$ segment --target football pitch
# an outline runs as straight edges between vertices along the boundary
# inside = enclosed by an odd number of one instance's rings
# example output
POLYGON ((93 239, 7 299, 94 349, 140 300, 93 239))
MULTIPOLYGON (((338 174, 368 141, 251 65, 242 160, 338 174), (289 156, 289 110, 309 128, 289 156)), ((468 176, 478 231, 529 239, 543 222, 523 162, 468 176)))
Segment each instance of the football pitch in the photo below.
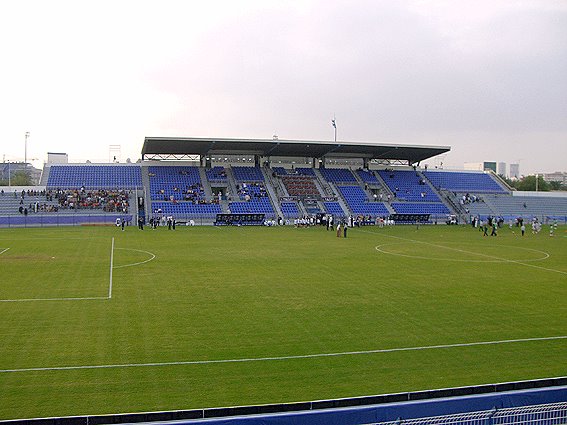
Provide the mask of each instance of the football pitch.
POLYGON ((6 419, 160 411, 329 399, 562 376, 567 376, 567 234, 561 226, 552 238, 546 226, 538 236, 503 227, 497 237, 485 237, 472 227, 440 226, 363 227, 349 230, 346 240, 322 227, 178 227, 176 231, 109 227, 30 229, 0 229, 0 419, 6 419))

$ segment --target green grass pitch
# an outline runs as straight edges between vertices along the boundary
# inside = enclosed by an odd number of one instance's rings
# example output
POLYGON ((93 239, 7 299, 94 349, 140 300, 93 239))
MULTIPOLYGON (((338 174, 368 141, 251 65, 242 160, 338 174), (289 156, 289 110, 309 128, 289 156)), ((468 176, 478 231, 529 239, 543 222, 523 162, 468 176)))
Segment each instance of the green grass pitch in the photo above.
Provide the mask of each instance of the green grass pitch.
POLYGON ((388 228, 367 227, 349 230, 346 240, 322 228, 178 227, 177 231, 100 228, 0 229, 0 419, 141 412, 316 400, 551 377, 567 376, 567 234, 561 226, 552 238, 546 227, 539 236, 503 228, 498 237, 486 237, 470 227, 442 226, 397 226, 388 228))

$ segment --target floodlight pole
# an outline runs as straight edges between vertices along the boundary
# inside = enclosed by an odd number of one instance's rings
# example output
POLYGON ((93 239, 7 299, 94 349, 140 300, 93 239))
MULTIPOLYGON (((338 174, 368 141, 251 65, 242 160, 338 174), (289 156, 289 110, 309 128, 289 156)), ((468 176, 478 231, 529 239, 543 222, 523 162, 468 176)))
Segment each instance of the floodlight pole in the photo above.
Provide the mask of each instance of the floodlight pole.
POLYGON ((336 119, 335 114, 332 120, 332 125, 334 128, 334 141, 336 145, 337 139, 337 132, 336 119))
POLYGON ((30 132, 28 131, 29 132, 25 132, 25 150, 24 163, 24 167, 27 168, 27 144, 29 136, 30 136, 30 132))

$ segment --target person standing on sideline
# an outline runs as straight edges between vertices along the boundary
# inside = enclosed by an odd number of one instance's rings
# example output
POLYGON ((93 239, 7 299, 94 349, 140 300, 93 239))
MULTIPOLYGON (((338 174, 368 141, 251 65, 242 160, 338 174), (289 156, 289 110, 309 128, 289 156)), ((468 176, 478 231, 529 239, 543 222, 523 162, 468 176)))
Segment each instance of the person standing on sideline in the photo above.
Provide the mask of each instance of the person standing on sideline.
POLYGON ((497 236, 497 222, 493 220, 492 225, 492 231, 490 236, 497 236))
POLYGON ((347 229, 348 227, 346 223, 344 223, 343 228, 343 237, 346 238, 347 238, 347 229))
POLYGON ((337 224, 337 228, 336 233, 337 237, 341 238, 341 226, 340 222, 338 223, 337 224))
POLYGON ((525 224, 522 224, 521 229, 521 235, 524 236, 525 234, 525 224))
POLYGON ((121 221, 121 230, 124 231, 125 229, 124 230, 125 226, 125 218, 122 218, 121 221))

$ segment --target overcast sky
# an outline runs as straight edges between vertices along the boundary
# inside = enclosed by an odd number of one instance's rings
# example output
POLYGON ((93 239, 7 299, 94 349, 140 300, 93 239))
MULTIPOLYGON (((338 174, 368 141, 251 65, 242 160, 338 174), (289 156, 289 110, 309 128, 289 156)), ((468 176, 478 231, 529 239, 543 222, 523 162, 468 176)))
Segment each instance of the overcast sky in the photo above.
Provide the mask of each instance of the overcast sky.
POLYGON ((443 161, 446 167, 463 168, 463 163, 489 160, 520 163, 521 174, 567 170, 567 0, 483 1, 381 0, 269 1, 100 1, 1 1, 0 6, 0 151, 8 161, 24 159, 24 134, 29 130, 28 157, 45 161, 47 152, 68 152, 71 161, 109 161, 109 145, 121 145, 121 159, 139 159, 144 136, 262 138, 333 140, 332 116, 336 115, 339 141, 451 146, 451 152, 429 164, 443 161))

